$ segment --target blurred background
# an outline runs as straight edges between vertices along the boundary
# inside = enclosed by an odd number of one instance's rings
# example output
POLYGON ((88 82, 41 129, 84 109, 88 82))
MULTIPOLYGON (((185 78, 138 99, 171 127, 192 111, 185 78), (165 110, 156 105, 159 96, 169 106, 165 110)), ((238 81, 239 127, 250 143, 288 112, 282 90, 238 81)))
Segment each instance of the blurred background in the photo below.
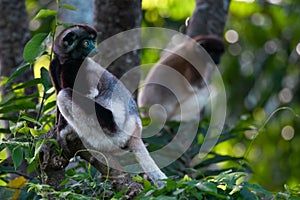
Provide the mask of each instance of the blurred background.
MULTIPOLYGON (((237 138, 220 144, 214 148, 218 153, 240 157, 245 155, 253 171, 249 181, 260 184, 265 188, 272 191, 281 191, 285 183, 292 187, 300 184, 300 118, 296 115, 300 113, 300 89, 299 85, 300 71, 300 0, 232 0, 224 33, 224 39, 226 46, 226 52, 223 56, 219 69, 222 74, 227 94, 227 114, 226 127, 243 131, 236 131, 237 138)), ((143 12, 143 27, 151 26, 168 28, 185 33, 185 25, 195 6, 195 0, 142 0, 143 12)), ((31 20, 40 9, 55 6, 54 1, 38 0, 26 0, 31 20)), ((30 28, 32 33, 49 32, 51 26, 54 22, 52 18, 47 18, 40 21, 30 20, 30 28)), ((142 64, 155 63, 159 58, 159 52, 155 50, 143 50, 142 57, 142 64)), ((81 23, 92 23, 92 15, 83 15, 87 18, 80 18, 81 23)), ((146 64, 142 69, 143 78, 149 69, 146 64)), ((92 1, 84 1, 87 6, 92 6, 92 1)), ((228 163, 220 163, 224 166, 228 163)), ((83 11, 76 12, 88 13, 83 11)))

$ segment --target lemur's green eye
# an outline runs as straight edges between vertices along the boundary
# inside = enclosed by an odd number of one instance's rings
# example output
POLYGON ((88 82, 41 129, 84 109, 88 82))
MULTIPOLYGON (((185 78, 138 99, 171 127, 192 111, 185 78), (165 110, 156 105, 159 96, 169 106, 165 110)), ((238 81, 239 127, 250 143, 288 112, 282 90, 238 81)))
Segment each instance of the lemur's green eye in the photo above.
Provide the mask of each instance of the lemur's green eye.
POLYGON ((90 45, 88 41, 84 41, 83 44, 84 47, 88 47, 90 45))

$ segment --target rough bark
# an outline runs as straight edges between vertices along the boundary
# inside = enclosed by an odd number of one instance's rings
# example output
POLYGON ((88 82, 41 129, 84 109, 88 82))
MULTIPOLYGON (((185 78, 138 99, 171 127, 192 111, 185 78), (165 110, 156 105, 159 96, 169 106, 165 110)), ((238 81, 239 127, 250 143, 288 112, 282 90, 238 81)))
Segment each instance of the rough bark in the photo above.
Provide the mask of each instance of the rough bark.
MULTIPOLYGON (((0 76, 9 77, 23 61, 23 50, 25 45, 30 38, 30 32, 28 26, 28 16, 25 5, 25 0, 1 0, 0 3, 0 60, 0 76)), ((15 83, 27 81, 33 79, 33 72, 30 70, 28 70, 21 75, 17 77, 14 81, 15 83)), ((35 92, 37 88, 33 87, 28 89, 24 92, 27 94, 31 94, 35 92)), ((6 94, 9 88, 2 88, 2 96, 6 94)))
MULTIPOLYGON (((23 60, 23 50, 27 42, 30 38, 30 32, 28 26, 29 23, 27 11, 25 5, 25 0, 1 0, 0 3, 0 80, 4 77, 8 77, 22 64, 23 60)), ((33 72, 31 69, 26 71, 21 75, 16 77, 13 81, 13 83, 18 83, 28 81, 34 78, 33 72)), ((26 177, 31 177, 33 174, 27 174, 27 164, 25 159, 20 167, 20 172, 26 177)), ((11 88, 6 86, 2 84, 0 87, 1 96, 3 97, 9 92, 11 88)), ((25 95, 29 95, 35 93, 38 89, 35 87, 30 87, 25 89, 25 95)), ((8 129, 9 125, 8 121, 1 121, 4 127, 8 129)), ((12 164, 10 156, 6 161, 10 167, 12 164)), ((11 113, 11 115, 15 115, 17 113, 11 113)), ((12 174, 11 178, 15 177, 12 174)), ((1 164, 5 165, 5 162, 1 164)))
MULTIPOLYGON (((99 43, 112 36, 121 32, 135 28, 139 28, 141 25, 142 15, 141 4, 141 0, 94 0, 94 25, 99 33, 98 39, 99 43)), ((141 53, 138 49, 121 56, 112 63, 108 68, 109 71, 115 75, 119 80, 122 76, 122 80, 126 87, 133 93, 138 87, 140 79, 140 70, 130 70, 132 69, 140 64, 140 57, 141 53), (125 73, 131 71, 124 77, 123 77, 125 73)), ((138 33, 129 38, 122 38, 128 40, 127 44, 136 44, 136 47, 138 47, 140 43, 140 34, 138 33)), ((100 49, 100 51, 105 51, 108 55, 110 51, 115 51, 117 50, 110 47, 105 47, 105 49, 100 49)))
POLYGON ((221 38, 222 38, 225 24, 226 22, 228 10, 230 2, 230 0, 196 0, 196 7, 190 20, 187 29, 187 34, 191 37, 201 36, 206 35, 215 35, 221 38))
MULTIPOLYGON (((40 165, 42 182, 51 186, 55 189, 61 189, 60 184, 65 178, 65 168, 69 162, 69 158, 66 157, 59 154, 54 143, 50 142, 46 142, 43 146, 40 153, 40 165)), ((45 139, 48 140, 57 138, 57 127, 53 127, 46 135, 45 139)))

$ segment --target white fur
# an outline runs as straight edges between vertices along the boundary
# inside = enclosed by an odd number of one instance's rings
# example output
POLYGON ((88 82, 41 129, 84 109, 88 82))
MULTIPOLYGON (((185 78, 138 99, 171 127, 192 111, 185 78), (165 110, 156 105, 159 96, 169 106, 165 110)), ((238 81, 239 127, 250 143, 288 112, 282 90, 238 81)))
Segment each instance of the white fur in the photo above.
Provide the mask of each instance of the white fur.
POLYGON ((118 100, 117 101, 113 100, 112 101, 112 105, 111 103, 112 111, 116 124, 122 129, 124 128, 124 124, 127 116, 126 115, 126 105, 122 102, 118 100))
POLYGON ((99 90, 96 88, 92 88, 89 93, 88 95, 87 93, 87 97, 91 99, 93 99, 99 95, 99 90))
POLYGON ((66 92, 62 90, 59 93, 57 97, 57 103, 60 110, 62 114, 68 122, 75 130, 81 139, 96 150, 106 152, 115 151, 124 146, 130 138, 131 134, 133 134, 135 126, 133 120, 129 117, 127 123, 129 126, 124 128, 124 132, 118 132, 112 137, 106 135, 101 128, 96 116, 95 113, 90 115, 86 115, 82 109, 78 106, 67 96, 66 92))
MULTIPOLYGON (((114 94, 111 100, 102 99, 105 105, 109 100, 111 105, 109 106, 112 111, 114 119, 119 129, 112 137, 105 134, 100 126, 95 113, 90 114, 92 115, 86 115, 83 110, 70 99, 66 93, 62 89, 59 93, 57 97, 57 103, 60 110, 62 114, 66 119, 71 126, 75 129, 81 139, 86 142, 92 147, 99 151, 114 151, 125 145, 134 131, 138 123, 136 121, 133 116, 127 116, 127 110, 126 99, 121 99, 124 97, 119 97, 118 94, 114 94)), ((82 69, 80 71, 80 75, 88 76, 88 81, 89 89, 88 93, 83 95, 91 99, 97 98, 100 100, 98 87, 98 83, 105 70, 91 59, 87 58, 82 65, 82 69)), ((116 86, 117 88, 115 93, 124 88, 120 88, 120 86, 116 86)), ((78 82, 77 84, 82 84, 78 82)))
POLYGON ((59 133, 60 137, 65 139, 69 133, 71 133, 74 129, 69 125, 66 126, 66 127, 62 129, 59 133))
MULTIPOLYGON (((141 128, 140 121, 141 120, 139 120, 134 116, 128 116, 128 118, 127 118, 123 128, 122 131, 124 135, 130 136, 134 133, 135 129, 140 128, 141 128)), ((134 135, 139 137, 142 135, 134 135)))

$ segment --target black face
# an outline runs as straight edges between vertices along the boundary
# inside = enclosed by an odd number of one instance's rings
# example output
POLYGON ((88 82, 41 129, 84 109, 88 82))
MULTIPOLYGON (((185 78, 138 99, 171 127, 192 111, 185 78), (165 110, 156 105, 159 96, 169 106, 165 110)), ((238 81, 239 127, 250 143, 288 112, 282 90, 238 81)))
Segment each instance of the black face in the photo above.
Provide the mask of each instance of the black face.
POLYGON ((89 54, 97 49, 96 46, 96 42, 92 35, 88 35, 88 37, 79 38, 81 37, 76 35, 72 32, 71 32, 63 38, 63 42, 65 47, 65 49, 69 50, 69 55, 71 59, 83 59, 89 55, 89 54))
POLYGON ((64 30, 57 38, 54 45, 53 50, 56 56, 57 56, 61 63, 63 63, 69 59, 76 60, 81 60, 83 61, 85 57, 87 57, 89 54, 97 52, 96 42, 97 32, 91 27, 87 25, 74 25, 64 30))

